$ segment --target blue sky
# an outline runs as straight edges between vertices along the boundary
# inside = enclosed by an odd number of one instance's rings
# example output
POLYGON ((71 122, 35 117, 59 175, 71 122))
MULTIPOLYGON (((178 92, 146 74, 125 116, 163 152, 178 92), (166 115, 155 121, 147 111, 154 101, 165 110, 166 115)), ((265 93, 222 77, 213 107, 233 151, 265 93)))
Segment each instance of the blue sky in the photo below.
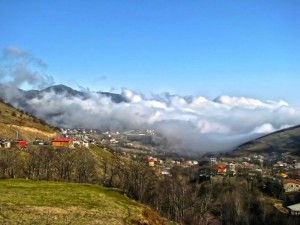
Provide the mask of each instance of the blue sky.
POLYGON ((170 0, 160 1, 150 0, 71 1, 0 0, 0 50, 12 45, 29 52, 42 60, 48 65, 47 74, 53 76, 57 83, 63 83, 76 88, 79 85, 95 90, 120 92, 123 87, 147 94, 151 93, 168 92, 184 95, 200 95, 210 98, 225 95, 243 96, 264 99, 283 99, 294 105, 300 106, 297 92, 300 81, 300 1, 296 0, 249 1, 237 0, 220 0, 184 1, 170 0))

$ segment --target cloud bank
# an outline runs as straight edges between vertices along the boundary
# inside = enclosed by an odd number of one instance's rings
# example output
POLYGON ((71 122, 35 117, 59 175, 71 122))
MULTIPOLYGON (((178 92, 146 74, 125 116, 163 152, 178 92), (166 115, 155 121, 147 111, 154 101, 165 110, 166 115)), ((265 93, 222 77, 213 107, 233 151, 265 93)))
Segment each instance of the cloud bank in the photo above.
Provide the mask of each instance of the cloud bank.
POLYGON ((240 97, 222 96, 215 100, 210 100, 200 96, 192 96, 186 97, 177 95, 163 94, 154 96, 148 99, 141 95, 133 92, 127 89, 123 89, 122 96, 128 101, 119 103, 114 103, 109 97, 93 93, 89 93, 89 97, 84 99, 80 97, 64 97, 53 92, 45 93, 38 98, 28 99, 29 110, 40 118, 43 118, 53 125, 67 127, 82 127, 105 130, 148 129, 154 129, 164 135, 171 142, 177 143, 179 151, 191 150, 195 152, 202 152, 228 150, 244 142, 256 137, 284 128, 294 125, 300 124, 300 111, 294 108, 283 101, 269 101, 265 102, 255 99, 240 97))
POLYGON ((0 58, 0 83, 3 83, 10 87, 8 92, 6 94, 6 98, 15 97, 13 96, 17 94, 13 91, 17 89, 17 88, 27 86, 27 87, 40 89, 48 86, 54 84, 53 77, 49 76, 44 72, 47 67, 45 63, 28 52, 13 46, 9 46, 4 49, 0 58))
MULTIPOLYGON (((17 107, 22 108, 53 125, 61 127, 80 127, 113 131, 131 129, 154 129, 164 135, 169 141, 177 144, 179 151, 192 151, 200 153, 227 150, 253 138, 287 127, 300 124, 300 111, 284 101, 264 101, 247 97, 221 96, 213 100, 208 99, 201 96, 183 96, 166 93, 158 94, 147 98, 142 94, 124 88, 121 94, 126 101, 117 104, 107 96, 91 92, 86 93, 85 97, 76 96, 72 97, 62 94, 58 95, 54 91, 44 92, 37 97, 27 98, 19 95, 18 98, 7 97, 7 92, 2 93, 2 97, 17 107), (24 104, 19 104, 21 99, 24 104)), ((36 69, 45 66, 42 62, 24 51, 14 48, 7 48, 2 56, 6 60, 12 56, 14 63, 9 69, 1 70, 0 81, 10 86, 12 90, 25 82, 35 87, 40 87, 53 83, 53 79, 42 73, 38 73, 36 69)), ((10 91, 10 95, 18 93, 10 91)))

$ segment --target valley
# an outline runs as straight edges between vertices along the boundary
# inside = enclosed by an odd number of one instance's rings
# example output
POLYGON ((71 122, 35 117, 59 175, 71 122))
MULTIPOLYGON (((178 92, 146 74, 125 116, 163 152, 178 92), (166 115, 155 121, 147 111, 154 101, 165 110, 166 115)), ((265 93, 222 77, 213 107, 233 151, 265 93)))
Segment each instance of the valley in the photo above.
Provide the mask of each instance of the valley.
POLYGON ((193 224, 205 221, 209 224, 229 224, 233 221, 238 224, 254 224, 258 216, 266 224, 298 224, 298 218, 293 216, 292 208, 298 204, 300 189, 295 188, 300 177, 300 159, 297 154, 299 126, 282 130, 240 145, 234 151, 199 154, 183 154, 176 147, 176 143, 171 143, 161 134, 153 130, 102 131, 85 128, 63 128, 53 127, 39 119, 2 102, 1 113, 0 184, 0 189, 6 193, 1 199, 1 217, 7 225, 17 220, 21 224, 31 224, 37 221, 47 224, 106 224, 109 220, 109 224, 193 224), (246 199, 243 193, 247 190, 246 199), (12 201, 12 195, 16 196, 12 201))

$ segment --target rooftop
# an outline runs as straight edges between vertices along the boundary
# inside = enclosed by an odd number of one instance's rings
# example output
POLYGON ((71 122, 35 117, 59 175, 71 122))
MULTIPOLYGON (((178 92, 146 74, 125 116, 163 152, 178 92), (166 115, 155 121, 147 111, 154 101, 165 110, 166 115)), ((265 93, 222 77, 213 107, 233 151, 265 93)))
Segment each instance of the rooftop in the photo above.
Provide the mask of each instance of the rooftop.
POLYGON ((299 184, 300 186, 300 181, 298 180, 284 180, 283 183, 286 184, 290 183, 299 184))
POLYGON ((56 138, 52 141, 57 142, 69 142, 73 141, 73 139, 67 138, 56 138))
POLYGON ((287 205, 288 208, 294 211, 300 211, 300 203, 296 204, 288 206, 287 205))

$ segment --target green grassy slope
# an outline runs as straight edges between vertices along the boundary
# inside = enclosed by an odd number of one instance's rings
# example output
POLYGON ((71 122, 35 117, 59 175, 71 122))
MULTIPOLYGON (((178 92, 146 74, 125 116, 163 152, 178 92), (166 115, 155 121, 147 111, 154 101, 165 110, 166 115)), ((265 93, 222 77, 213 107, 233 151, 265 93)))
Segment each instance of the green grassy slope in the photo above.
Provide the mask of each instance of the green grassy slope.
POLYGON ((239 146, 233 153, 236 154, 242 154, 251 152, 256 153, 269 152, 276 152, 280 153, 285 152, 289 152, 295 155, 300 156, 300 126, 294 126, 296 127, 287 128, 262 137, 239 146))
POLYGON ((13 180, 0 180, 0 190, 1 194, 0 201, 0 224, 95 224, 166 224, 157 214, 134 201, 124 196, 115 190, 102 187, 98 185, 68 183, 58 182, 33 181, 18 179, 13 180))
POLYGON ((102 148, 97 146, 98 145, 90 145, 90 150, 94 155, 96 159, 108 159, 108 160, 112 158, 113 156, 114 155, 110 152, 102 148))

